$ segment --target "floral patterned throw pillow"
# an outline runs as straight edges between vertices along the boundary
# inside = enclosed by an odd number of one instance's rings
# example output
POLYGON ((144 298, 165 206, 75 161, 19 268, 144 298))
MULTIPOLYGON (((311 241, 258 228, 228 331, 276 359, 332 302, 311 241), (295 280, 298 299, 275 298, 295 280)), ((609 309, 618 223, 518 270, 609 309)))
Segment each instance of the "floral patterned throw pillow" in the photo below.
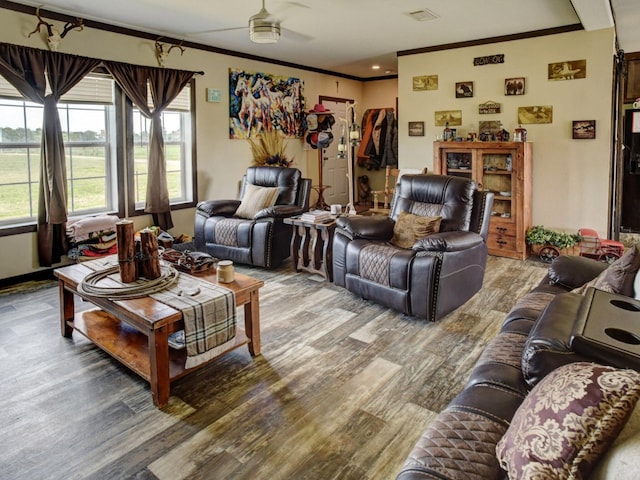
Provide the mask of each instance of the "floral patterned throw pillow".
POLYGON ((633 370, 623 370, 593 363, 579 362, 560 367, 552 372, 534 387, 516 412, 509 428, 496 447, 496 454, 502 468, 508 472, 510 480, 521 479, 586 479, 599 459, 620 432, 640 397, 640 373, 633 370))

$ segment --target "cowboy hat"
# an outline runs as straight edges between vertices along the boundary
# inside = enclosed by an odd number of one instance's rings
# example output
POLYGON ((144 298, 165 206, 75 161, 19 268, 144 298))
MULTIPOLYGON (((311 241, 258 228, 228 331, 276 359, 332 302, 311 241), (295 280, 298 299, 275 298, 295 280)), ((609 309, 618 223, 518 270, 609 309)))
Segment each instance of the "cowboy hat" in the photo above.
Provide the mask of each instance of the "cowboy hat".
POLYGON ((321 104, 315 104, 313 110, 309 111, 309 113, 322 114, 328 114, 332 112, 329 110, 321 104))

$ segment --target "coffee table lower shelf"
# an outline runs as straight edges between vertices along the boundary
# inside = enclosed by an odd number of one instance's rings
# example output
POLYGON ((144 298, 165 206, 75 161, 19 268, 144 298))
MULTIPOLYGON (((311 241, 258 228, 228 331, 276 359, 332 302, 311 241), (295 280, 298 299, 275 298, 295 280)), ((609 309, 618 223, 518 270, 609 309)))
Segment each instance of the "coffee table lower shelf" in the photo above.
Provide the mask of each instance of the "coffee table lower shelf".
MULTIPOLYGON (((148 382, 151 382, 151 362, 148 343, 149 337, 109 313, 98 308, 76 313, 73 320, 66 323, 101 349, 132 370, 148 382)), ((186 349, 176 349, 168 347, 169 371, 169 381, 171 382, 233 350, 249 343, 249 340, 243 329, 238 326, 236 330, 235 344, 210 361, 197 367, 189 369, 185 368, 186 356, 186 349)))

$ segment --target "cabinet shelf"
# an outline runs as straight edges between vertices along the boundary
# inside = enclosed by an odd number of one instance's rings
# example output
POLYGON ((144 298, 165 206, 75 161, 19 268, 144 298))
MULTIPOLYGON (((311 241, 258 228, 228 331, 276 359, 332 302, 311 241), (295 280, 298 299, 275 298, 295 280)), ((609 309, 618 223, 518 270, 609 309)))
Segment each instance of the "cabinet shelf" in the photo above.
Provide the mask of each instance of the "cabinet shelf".
POLYGON ((501 256, 525 260, 528 255, 525 237, 526 231, 531 225, 532 157, 532 144, 528 142, 445 142, 436 141, 434 145, 434 170, 436 174, 459 176, 473 179, 481 190, 493 192, 494 198, 488 240, 489 254, 501 256), (511 196, 499 194, 500 192, 511 192, 511 196), (469 166, 469 168, 460 168, 460 165, 469 166))

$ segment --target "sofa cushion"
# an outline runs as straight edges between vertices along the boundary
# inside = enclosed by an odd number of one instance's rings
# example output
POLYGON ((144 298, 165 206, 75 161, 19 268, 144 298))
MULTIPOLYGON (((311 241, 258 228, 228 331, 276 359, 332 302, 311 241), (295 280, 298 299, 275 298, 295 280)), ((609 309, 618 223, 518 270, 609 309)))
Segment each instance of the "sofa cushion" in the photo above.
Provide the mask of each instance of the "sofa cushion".
POLYGON ((584 294, 588 287, 592 286, 600 290, 632 297, 634 293, 633 287, 636 274, 640 268, 640 251, 637 246, 630 248, 620 257, 594 279, 578 288, 573 291, 576 293, 584 294))
POLYGON ((505 432, 507 427, 484 416, 471 412, 447 409, 438 414, 424 432, 410 454, 397 478, 399 480, 420 478, 425 479, 449 479, 484 480, 498 477, 500 470, 495 454, 495 445, 505 432))
POLYGON ((404 211, 399 214, 393 230, 394 234, 390 242, 394 245, 401 248, 411 248, 417 240, 434 233, 438 233, 442 217, 438 216, 420 216, 404 211))
POLYGON ((260 210, 273 206, 277 199, 279 191, 279 187, 264 187, 248 184, 245 187, 244 195, 240 204, 235 213, 235 216, 247 219, 253 219, 260 210))
POLYGON ((531 391, 516 412, 506 433, 497 444, 496 453, 501 466, 508 472, 510 479, 555 478, 587 478, 599 458, 614 440, 631 414, 640 396, 640 373, 633 370, 622 370, 593 363, 579 362, 561 367, 552 372, 531 391))
POLYGON ((577 288, 592 280, 605 270, 609 266, 604 262, 600 262, 590 258, 573 255, 560 255, 553 260, 549 267, 548 271, 549 283, 553 285, 559 285, 569 290, 577 288))

